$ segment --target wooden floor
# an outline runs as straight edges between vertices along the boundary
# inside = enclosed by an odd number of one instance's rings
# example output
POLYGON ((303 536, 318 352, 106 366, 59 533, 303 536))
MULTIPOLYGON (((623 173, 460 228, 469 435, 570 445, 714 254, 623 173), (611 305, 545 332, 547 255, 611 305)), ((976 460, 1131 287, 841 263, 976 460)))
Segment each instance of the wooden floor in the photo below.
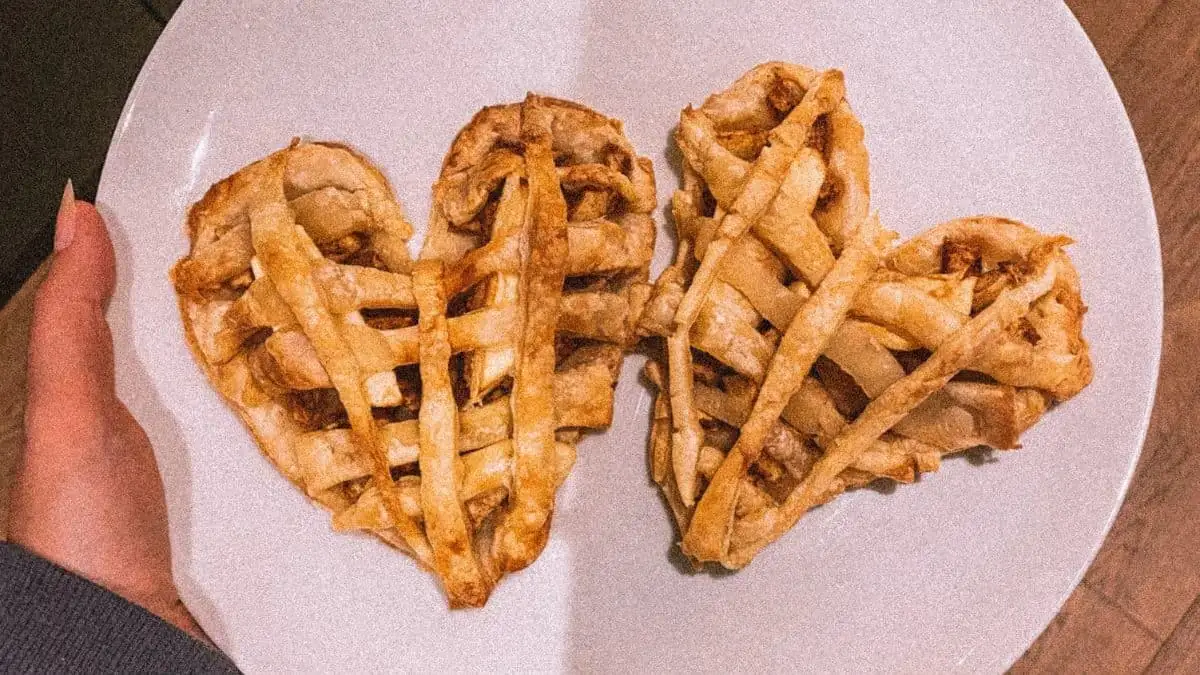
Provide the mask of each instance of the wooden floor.
MULTIPOLYGON (((1154 190, 1164 254, 1166 316, 1162 367, 1155 411, 1138 471, 1116 523, 1092 567, 1051 625, 1012 669, 1017 672, 1200 673, 1200 451, 1200 425, 1188 416, 1200 406, 1200 382, 1192 362, 1200 353, 1200 121, 1200 3, 1196 0, 1068 0, 1111 72, 1135 126, 1154 190)), ((24 398, 24 354, 31 296, 39 274, 0 313, 0 525, 2 529, 11 466, 22 441, 20 427, 24 398)))
POLYGON ((1123 98, 1138 137, 1154 191, 1162 243, 1165 280, 1165 328, 1162 363, 1156 405, 1140 464, 1125 504, 1102 550, 1080 585, 1051 624, 1013 669, 1020 672, 1056 672, 1066 667, 1091 672, 1200 672, 1200 450, 1200 426, 1194 412, 1200 404, 1200 378, 1196 378, 1194 360, 1200 353, 1200 133, 1200 3, 1195 0, 1072 0, 1068 2, 1097 46, 1123 98))

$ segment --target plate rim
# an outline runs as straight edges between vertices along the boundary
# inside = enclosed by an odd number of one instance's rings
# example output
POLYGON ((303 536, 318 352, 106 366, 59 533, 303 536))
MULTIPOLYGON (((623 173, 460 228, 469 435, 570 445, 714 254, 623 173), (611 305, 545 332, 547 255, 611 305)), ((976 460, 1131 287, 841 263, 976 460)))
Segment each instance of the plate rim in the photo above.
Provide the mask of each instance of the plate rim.
MULTIPOLYGON (((1165 314, 1164 278, 1160 229, 1153 191, 1140 142, 1116 84, 1092 40, 1075 15, 1065 3, 1052 3, 1061 23, 1088 45, 1090 67, 1104 74, 1104 97, 1115 106, 1123 140, 1136 154, 1136 195, 1149 228, 1149 243, 1157 254, 1152 271, 1152 286, 1149 290, 1155 301, 1150 321, 1153 335, 1149 345, 1149 367, 1145 373, 1149 387, 1137 428, 1136 444, 1124 468, 1120 484, 1099 535, 1090 545, 1090 551, 1066 588, 1056 598, 1052 613, 1038 621, 1039 629, 1011 650, 1005 668, 1011 667, 1045 631, 1080 584, 1109 536, 1126 499, 1143 453, 1156 404, 1161 367, 1165 314)), ((108 146, 95 199, 102 209, 118 178, 113 177, 111 161, 122 145, 127 130, 152 76, 151 71, 166 43, 176 38, 200 3, 193 0, 185 0, 172 17, 142 64, 123 106, 108 146)), ((661 236, 662 219, 656 217, 655 224, 661 236)))

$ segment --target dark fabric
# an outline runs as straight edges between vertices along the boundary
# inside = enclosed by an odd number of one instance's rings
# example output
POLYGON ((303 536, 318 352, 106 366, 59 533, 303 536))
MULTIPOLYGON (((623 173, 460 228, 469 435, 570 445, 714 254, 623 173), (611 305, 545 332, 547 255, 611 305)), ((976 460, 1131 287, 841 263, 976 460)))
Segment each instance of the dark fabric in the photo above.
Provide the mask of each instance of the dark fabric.
POLYGON ((0 542, 0 673, 238 673, 237 669, 227 658, 138 606, 15 545, 0 542))

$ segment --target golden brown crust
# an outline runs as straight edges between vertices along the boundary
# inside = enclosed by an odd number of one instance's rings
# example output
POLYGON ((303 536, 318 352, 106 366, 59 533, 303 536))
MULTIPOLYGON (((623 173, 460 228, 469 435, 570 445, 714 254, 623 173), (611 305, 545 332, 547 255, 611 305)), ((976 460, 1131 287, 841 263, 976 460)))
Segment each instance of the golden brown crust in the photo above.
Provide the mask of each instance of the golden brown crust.
POLYGON ((495 526, 494 565, 503 572, 529 565, 545 544, 557 483, 545 468, 552 460, 554 436, 565 438, 561 427, 567 419, 584 428, 606 427, 612 418, 612 392, 623 352, 636 341, 635 327, 649 293, 648 268, 654 242, 654 180, 649 160, 637 156, 618 123, 576 103, 532 94, 521 103, 485 107, 458 133, 447 155, 437 185, 422 259, 469 260, 491 251, 508 251, 514 264, 509 270, 471 272, 481 282, 454 284, 466 291, 467 306, 475 311, 501 306, 518 306, 525 332, 519 346, 479 349, 465 359, 468 407, 485 400, 512 375, 512 417, 515 443, 511 495, 495 526), (557 401, 558 433, 548 412, 551 398, 557 401))
POLYGON ((694 560, 738 568, 791 527, 810 508, 879 478, 911 483, 920 472, 937 470, 942 455, 980 445, 1011 449, 1051 403, 1074 396, 1091 378, 1077 276, 1062 248, 1070 240, 1045 235, 1012 220, 984 217, 958 220, 937 227, 888 252, 891 236, 868 217, 867 161, 861 127, 844 101, 840 73, 770 62, 757 67, 696 109, 684 109, 676 139, 684 159, 683 183, 672 204, 680 244, 675 263, 657 280, 638 329, 667 338, 666 362, 648 365, 650 380, 658 387, 651 438, 651 474, 664 491, 681 533, 683 551, 694 560))
POLYGON ((452 350, 445 315, 447 301, 443 282, 444 266, 440 261, 421 261, 414 270, 414 291, 419 309, 421 403, 419 415, 420 452, 419 467, 421 475, 420 494, 427 532, 432 549, 434 566, 444 582, 451 607, 481 606, 486 603, 492 583, 485 575, 474 549, 466 508, 457 487, 463 483, 463 467, 460 461, 458 411, 453 395, 449 364, 452 350))
POLYGON ((580 429, 608 426, 612 415, 612 391, 622 354, 636 339, 634 327, 649 291, 646 281, 653 242, 653 182, 648 161, 634 155, 618 124, 576 104, 531 95, 526 102, 482 111, 455 143, 493 133, 479 127, 501 111, 528 126, 517 144, 472 145, 474 154, 453 150, 459 171, 434 187, 436 221, 414 279, 404 242, 411 232, 381 173, 346 145, 298 142, 218 182, 189 212, 190 252, 171 270, 189 346, 213 384, 237 411, 268 458, 309 497, 334 512, 335 528, 369 531, 413 556, 442 579, 451 606, 481 606, 501 574, 528 566, 545 545, 555 491, 570 470, 580 429), (608 162, 562 162, 567 157, 608 162))
POLYGON ((535 559, 545 545, 554 499, 553 462, 556 422, 553 413, 553 387, 555 363, 555 341, 567 254, 567 223, 566 204, 555 170, 551 146, 551 115, 538 98, 530 96, 524 103, 521 134, 529 191, 526 207, 519 297, 522 331, 516 350, 513 368, 512 410, 514 450, 512 484, 508 509, 497 525, 494 549, 499 569, 511 572, 524 568, 535 559))

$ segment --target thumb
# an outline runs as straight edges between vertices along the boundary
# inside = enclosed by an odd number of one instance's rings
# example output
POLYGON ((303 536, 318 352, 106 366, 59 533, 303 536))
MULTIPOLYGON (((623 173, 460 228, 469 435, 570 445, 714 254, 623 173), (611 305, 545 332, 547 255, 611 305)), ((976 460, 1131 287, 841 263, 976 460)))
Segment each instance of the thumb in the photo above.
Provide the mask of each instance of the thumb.
POLYGON ((113 291, 115 267, 113 248, 103 220, 93 205, 75 200, 72 183, 68 181, 57 218, 54 244, 55 254, 46 280, 42 287, 42 299, 49 305, 58 306, 83 302, 103 308, 113 291))
POLYGON ((103 219, 92 205, 74 200, 72 185, 68 181, 56 223, 55 250, 46 279, 36 294, 30 335, 28 423, 32 441, 36 428, 33 422, 42 413, 62 424, 64 417, 88 417, 85 413, 96 412, 111 402, 113 394, 113 361, 111 336, 104 314, 105 306, 113 291, 115 272, 114 252, 103 219), (63 415, 66 410, 77 415, 63 415))

